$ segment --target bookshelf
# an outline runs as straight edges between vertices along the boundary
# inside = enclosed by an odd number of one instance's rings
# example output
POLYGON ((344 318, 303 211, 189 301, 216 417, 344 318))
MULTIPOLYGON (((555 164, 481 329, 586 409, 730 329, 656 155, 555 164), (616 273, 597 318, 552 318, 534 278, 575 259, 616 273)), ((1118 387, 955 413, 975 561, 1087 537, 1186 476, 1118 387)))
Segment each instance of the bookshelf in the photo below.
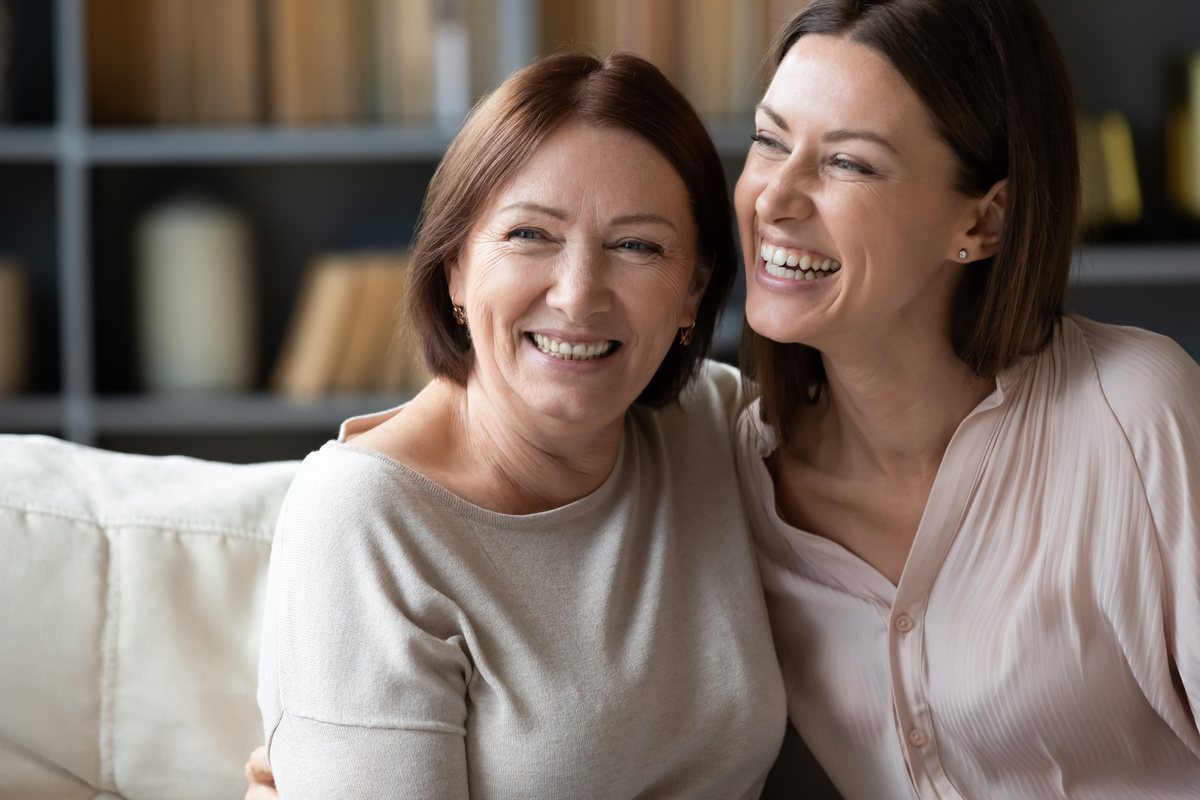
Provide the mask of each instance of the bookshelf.
MULTIPOLYGON (((0 398, 0 431, 45 433, 114 449, 153 453, 179 453, 237 461, 298 457, 330 437, 342 419, 402 402, 403 395, 338 396, 307 402, 288 400, 266 392, 194 397, 142 393, 134 365, 131 231, 140 211, 186 187, 232 202, 252 214, 257 232, 262 387, 279 347, 305 260, 324 249, 407 246, 424 188, 452 134, 433 125, 405 126, 358 123, 336 127, 280 128, 264 124, 236 128, 92 126, 89 121, 87 60, 85 54, 87 0, 6 0, 23 6, 32 39, 25 104, 0 129, 0 183, 14 189, 0 194, 0 252, 18 252, 30 269, 33 309, 33 362, 27 394, 0 398)), ((1098 318, 1156 328, 1175 337, 1200 358, 1200 234, 1183 223, 1171 229, 1101 231, 1080 253, 1072 286, 1075 309, 1098 318)), ((494 0, 495 61, 505 73, 524 64, 541 50, 539 0, 494 0)), ((743 115, 709 124, 733 188, 753 124, 743 115)), ((741 324, 739 287, 717 337, 722 356, 733 359, 741 324)), ((1184 44, 1177 29, 1169 48, 1142 36, 1130 58, 1172 53, 1184 44)), ((1192 11, 1194 0, 1154 0, 1179 22, 1192 11)), ((1144 131, 1149 114, 1132 116, 1140 147, 1153 151, 1154 133, 1144 131)), ((1044 0, 1053 23, 1075 24, 1069 14, 1044 0)), ((1114 19, 1124 3, 1103 0, 1096 14, 1114 19)), ((1200 49, 1200 24, 1191 31, 1190 49, 1200 49)), ((1064 41, 1069 58, 1083 47, 1064 41)), ((1098 99, 1120 106, 1124 96, 1098 99)))

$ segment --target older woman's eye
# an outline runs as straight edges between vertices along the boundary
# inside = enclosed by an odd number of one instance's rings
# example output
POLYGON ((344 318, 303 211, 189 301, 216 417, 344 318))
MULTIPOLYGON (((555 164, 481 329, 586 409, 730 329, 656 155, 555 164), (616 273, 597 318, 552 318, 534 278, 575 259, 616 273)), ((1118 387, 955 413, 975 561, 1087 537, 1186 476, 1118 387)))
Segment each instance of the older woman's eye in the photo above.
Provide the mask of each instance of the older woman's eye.
POLYGON ((662 252, 662 248, 655 245, 640 241, 630 240, 621 243, 618 247, 625 250, 641 254, 656 254, 662 252))
POLYGON ((512 238, 524 240, 535 240, 544 238, 541 232, 533 229, 521 228, 513 231, 509 234, 509 238, 512 238))

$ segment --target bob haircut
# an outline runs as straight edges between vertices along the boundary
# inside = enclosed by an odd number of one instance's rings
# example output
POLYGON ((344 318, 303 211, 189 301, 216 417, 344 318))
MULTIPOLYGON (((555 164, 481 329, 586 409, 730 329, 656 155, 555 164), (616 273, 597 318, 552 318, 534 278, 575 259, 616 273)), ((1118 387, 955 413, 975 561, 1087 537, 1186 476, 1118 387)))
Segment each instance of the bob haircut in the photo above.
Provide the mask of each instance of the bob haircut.
MULTIPOLYGON (((814 0, 782 29, 773 51, 776 66, 803 35, 818 34, 847 37, 882 54, 920 97, 959 164, 958 190, 973 198, 985 195, 998 180, 1009 179, 1002 237, 996 255, 965 267, 951 309, 951 343, 957 356, 980 377, 992 377, 1022 356, 1040 351, 1050 341, 1056 321, 1061 317, 1077 230, 1080 179, 1074 93, 1062 55, 1044 18, 1030 0, 814 0)), ((819 351, 802 344, 773 342, 744 327, 741 362, 748 379, 756 380, 762 396, 761 415, 787 441, 790 418, 798 405, 817 403, 828 384, 819 351)))
POLYGON ((685 346, 676 338, 664 360, 636 402, 658 408, 676 399, 710 350, 716 321, 731 289, 737 271, 737 253, 724 172, 716 150, 701 120, 682 94, 651 63, 633 55, 616 54, 602 60, 584 54, 558 53, 544 58, 515 73, 475 109, 437 167, 423 203, 408 276, 407 313, 419 336, 423 358, 431 373, 465 385, 475 357, 466 327, 453 320, 445 265, 461 253, 470 232, 494 195, 511 181, 547 137, 568 120, 629 131, 647 142, 673 166, 688 190, 691 209, 698 232, 697 269, 710 268, 708 283, 700 304, 691 343, 685 346))

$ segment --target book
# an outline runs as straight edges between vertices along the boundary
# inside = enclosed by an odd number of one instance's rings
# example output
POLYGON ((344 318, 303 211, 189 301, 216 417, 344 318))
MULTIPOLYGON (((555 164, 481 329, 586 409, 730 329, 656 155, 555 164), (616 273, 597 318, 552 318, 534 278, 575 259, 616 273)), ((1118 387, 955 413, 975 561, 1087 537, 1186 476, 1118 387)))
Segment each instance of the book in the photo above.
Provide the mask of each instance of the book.
POLYGON ((16 394, 25 388, 30 356, 30 292, 28 275, 21 261, 11 257, 0 257, 0 395, 16 394))
POLYGON ((260 21, 256 0, 190 0, 193 59, 190 120, 202 124, 245 125, 259 121, 262 117, 260 53, 260 21))
POLYGON ((730 35, 731 42, 730 67, 730 114, 734 116, 747 116, 752 114, 755 106, 761 99, 765 88, 765 77, 768 72, 769 52, 773 31, 769 23, 767 0, 735 0, 730 35))
POLYGON ((438 127, 447 132, 455 132, 460 127, 470 108, 472 100, 471 83, 471 51, 470 32, 467 16, 468 9, 466 0, 435 0, 435 23, 433 41, 434 117, 438 127))
POLYGON ((363 286, 359 265, 353 257, 341 254, 330 254, 315 258, 305 270, 277 361, 270 379, 271 389, 296 398, 311 398, 328 393, 334 385, 355 315, 359 312, 363 286))
POLYGON ((287 125, 343 124, 363 118, 366 64, 364 42, 366 31, 365 7, 360 0, 267 0, 269 109, 272 121, 287 125))
POLYGON ((679 81, 681 67, 680 24, 680 4, 669 0, 623 0, 613 6, 618 12, 616 22, 616 36, 613 49, 636 53, 657 66, 671 81, 679 81))
POLYGON ((360 284, 358 309, 348 329, 344 350, 331 386, 332 391, 343 393, 356 393, 374 391, 384 388, 384 370, 400 319, 406 264, 404 258, 381 254, 366 254, 359 258, 357 279, 360 284))
POLYGON ((86 21, 89 106, 92 123, 97 125, 146 124, 154 121, 154 68, 151 55, 151 7, 143 0, 106 0, 101 14, 95 5, 89 6, 86 21))
POLYGON ((145 4, 141 12, 147 15, 148 25, 149 78, 151 86, 152 121, 164 125, 181 125, 193 122, 193 74, 198 70, 192 0, 156 0, 145 4))
POLYGON ((371 29, 374 33, 373 68, 374 111, 379 120, 402 124, 429 124, 434 117, 434 56, 433 52, 435 15, 434 0, 373 0, 373 17, 371 29))

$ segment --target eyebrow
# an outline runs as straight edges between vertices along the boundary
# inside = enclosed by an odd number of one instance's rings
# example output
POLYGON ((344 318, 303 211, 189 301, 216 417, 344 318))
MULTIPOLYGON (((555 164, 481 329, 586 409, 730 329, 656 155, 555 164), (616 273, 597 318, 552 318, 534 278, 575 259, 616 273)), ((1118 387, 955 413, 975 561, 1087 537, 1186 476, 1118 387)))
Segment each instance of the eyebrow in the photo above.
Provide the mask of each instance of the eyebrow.
MULTIPOLYGON (((638 224, 660 224, 676 230, 676 226, 669 218, 653 213, 642 213, 622 216, 612 220, 611 224, 617 225, 638 224)), ((512 210, 522 210, 542 213, 560 220, 567 220, 567 214, 561 210, 533 202, 518 201, 510 204, 500 209, 500 213, 512 210)))
MULTIPOLYGON (((856 139, 872 142, 880 145, 894 153, 898 153, 898 149, 886 139, 878 134, 869 131, 849 129, 839 129, 825 133, 823 141, 833 143, 856 139)), ((784 130, 790 132, 789 126, 781 116, 767 105, 760 103, 756 106, 756 111, 760 111, 770 118, 772 122, 784 130)))

